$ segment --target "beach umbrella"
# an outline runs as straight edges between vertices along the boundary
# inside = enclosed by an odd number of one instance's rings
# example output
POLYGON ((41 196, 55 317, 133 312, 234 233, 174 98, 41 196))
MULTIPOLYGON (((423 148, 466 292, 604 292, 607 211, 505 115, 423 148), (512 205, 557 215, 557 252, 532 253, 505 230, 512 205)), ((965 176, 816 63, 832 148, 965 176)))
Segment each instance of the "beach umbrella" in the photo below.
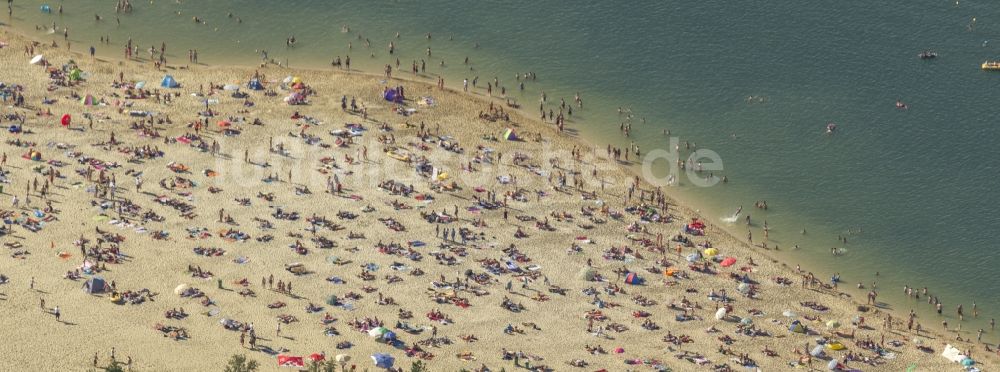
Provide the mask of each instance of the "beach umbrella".
POLYGON ((176 295, 180 295, 181 294, 189 288, 190 287, 186 284, 181 284, 176 287, 175 286, 174 292, 176 295))
POLYGON ((309 357, 311 361, 317 362, 325 360, 325 355, 318 353, 314 353, 309 356, 309 357))
POLYGON ((291 75, 288 76, 282 80, 282 82, 288 84, 286 83, 291 83, 293 79, 291 75))
POLYGON ((596 270, 593 269, 588 267, 586 267, 582 269, 578 275, 579 279, 587 281, 592 281, 596 274, 596 270))
POLYGON ((621 354, 625 352, 624 348, 622 347, 618 347, 613 351, 617 354, 621 354))
POLYGON ((721 320, 725 318, 727 312, 725 307, 722 307, 717 310, 715 314, 715 317, 717 320, 721 320))
POLYGON ((972 359, 970 358, 966 358, 962 360, 961 363, 964 367, 970 367, 974 365, 975 363, 976 362, 972 359))
POLYGON ((351 356, 344 354, 339 354, 335 356, 335 361, 341 364, 345 364, 351 360, 351 356))
POLYGON ((228 121, 224 120, 220 120, 217 124, 220 128, 224 128, 232 126, 230 125, 232 124, 228 121))
POLYGON ((291 83, 294 84, 300 84, 302 83, 302 79, 301 78, 296 76, 291 79, 291 83))
POLYGON ((732 265, 736 263, 736 259, 732 257, 727 257, 721 261, 721 266, 726 267, 732 266, 732 265))
POLYGON ((923 344, 923 340, 919 338, 915 338, 911 341, 916 345, 918 345, 918 346, 923 344))
POLYGON ((68 114, 64 114, 61 118, 60 122, 62 126, 67 127, 71 124, 71 120, 72 120, 71 116, 68 114))
POLYGON ((831 329, 835 329, 840 327, 842 325, 836 320, 828 320, 830 321, 826 322, 826 326, 831 329))
POLYGON ((87 94, 81 99, 81 103, 86 106, 92 106, 96 104, 96 101, 93 95, 89 94, 87 94))
POLYGON ((394 363, 394 359, 391 355, 383 353, 377 353, 370 356, 377 367, 388 369, 392 367, 394 363))
POLYGON ((703 251, 704 255, 708 257, 712 257, 718 254, 718 250, 715 248, 708 248, 703 251))
POLYGON ((230 91, 234 91, 239 90, 240 87, 238 85, 232 84, 227 84, 222 88, 225 90, 230 91))
POLYGON ((136 82, 135 87, 137 89, 143 89, 146 84, 146 82, 145 81, 141 81, 137 83, 136 82))
POLYGON ((394 332, 390 331, 386 331, 382 336, 383 339, 387 341, 395 341, 397 337, 397 336, 394 332))
POLYGON ((35 55, 30 61, 29 63, 33 65, 41 63, 44 59, 44 56, 40 54, 39 55, 35 55))
POLYGON ((783 316, 788 317, 796 317, 797 315, 797 314, 790 310, 784 310, 782 313, 783 316))
POLYGON ((740 323, 744 325, 751 325, 753 322, 752 318, 746 317, 741 319, 740 323))
POLYGON ((692 253, 687 256, 687 261, 692 263, 697 261, 699 257, 697 253, 692 253))

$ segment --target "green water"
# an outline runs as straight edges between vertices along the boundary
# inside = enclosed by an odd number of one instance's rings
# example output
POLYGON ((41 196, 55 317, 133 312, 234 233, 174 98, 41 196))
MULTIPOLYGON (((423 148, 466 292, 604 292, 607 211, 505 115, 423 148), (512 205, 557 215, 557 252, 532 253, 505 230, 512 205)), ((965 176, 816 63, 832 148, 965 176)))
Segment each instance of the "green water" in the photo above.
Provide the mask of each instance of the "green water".
MULTIPOLYGON (((552 103, 581 92, 586 108, 575 111, 570 124, 598 145, 638 143, 646 151, 667 146, 663 130, 721 155, 730 183, 710 188, 693 187, 684 180, 673 192, 719 222, 742 204, 755 220, 754 237, 761 237, 760 222, 768 220, 771 243, 781 245, 784 257, 826 277, 839 271, 847 284, 871 283, 877 270, 879 286, 897 309, 922 311, 925 326, 940 323, 928 304, 902 299, 902 285, 927 287, 941 298, 950 316, 957 304, 977 302, 986 319, 1000 314, 1000 256, 994 252, 1000 221, 993 209, 1000 203, 1000 193, 992 181, 1000 158, 996 88, 1000 74, 980 71, 981 61, 1000 58, 1000 4, 985 0, 925 0, 881 2, 859 1, 641 1, 628 3, 599 1, 551 2, 521 1, 209 1, 136 3, 135 13, 121 16, 118 26, 111 1, 66 1, 64 15, 39 13, 40 1, 15 0, 14 18, 3 21, 44 40, 54 37, 33 29, 36 24, 67 26, 75 49, 96 45, 100 54, 119 57, 126 38, 131 37, 144 49, 167 41, 170 63, 186 62, 188 49, 198 49, 201 63, 257 64, 261 49, 292 66, 326 68, 333 57, 351 55, 355 66, 372 73, 397 56, 406 72, 412 60, 426 58, 428 78, 444 75, 449 86, 459 87, 462 78, 480 77, 480 86, 498 76, 512 97, 521 99, 531 114, 543 89, 552 103), (618 106, 628 106, 636 116, 631 139, 618 133, 618 106), (519 92, 513 74, 530 70, 540 77, 519 92), (848 236, 847 254, 834 258, 828 253, 840 234, 848 236), (916 54, 930 48, 941 54, 937 60, 921 61, 916 54), (826 122, 837 122, 840 131, 832 136, 823 134, 826 122), (760 198, 771 206, 766 214, 751 207, 760 198), (111 35, 112 46, 98 44, 100 35, 111 35), (911 105, 907 111, 894 108, 897 98, 911 105), (297 46, 286 48, 285 39, 294 34, 297 46), (396 54, 388 56, 388 42, 396 43, 396 54), (750 95, 765 99, 748 105, 750 95), (192 23, 192 16, 199 16, 206 24, 192 23), (433 59, 423 54, 431 46, 433 59), (105 18, 95 23, 94 12, 105 18)), ((745 226, 728 226, 738 236, 745 236, 745 226)), ((980 328, 983 322, 968 321, 963 330, 980 328)), ((994 332, 983 339, 1000 340, 994 332)))

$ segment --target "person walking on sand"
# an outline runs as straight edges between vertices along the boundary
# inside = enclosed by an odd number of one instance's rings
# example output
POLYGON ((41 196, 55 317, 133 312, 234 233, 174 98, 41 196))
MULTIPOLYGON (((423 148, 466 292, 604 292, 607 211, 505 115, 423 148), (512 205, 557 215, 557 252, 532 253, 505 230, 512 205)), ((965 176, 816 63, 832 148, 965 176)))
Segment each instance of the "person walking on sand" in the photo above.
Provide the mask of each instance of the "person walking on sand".
POLYGON ((57 321, 61 321, 61 314, 59 306, 55 306, 53 310, 53 314, 55 317, 57 321))

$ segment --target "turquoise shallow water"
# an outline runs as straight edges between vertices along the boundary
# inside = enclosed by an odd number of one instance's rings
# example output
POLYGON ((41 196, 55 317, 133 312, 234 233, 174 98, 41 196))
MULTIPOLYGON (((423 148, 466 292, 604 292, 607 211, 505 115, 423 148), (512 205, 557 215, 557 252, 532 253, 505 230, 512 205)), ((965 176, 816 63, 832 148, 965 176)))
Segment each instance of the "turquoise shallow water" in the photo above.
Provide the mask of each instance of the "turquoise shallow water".
MULTIPOLYGON (((1000 255, 995 253, 1000 221, 993 209, 1000 204, 1000 190, 993 182, 1000 156, 996 88, 1000 75, 979 70, 981 61, 1000 57, 1000 4, 986 0, 882 2, 851 0, 832 2, 746 1, 640 1, 627 4, 600 1, 536 2, 522 0, 469 2, 449 0, 407 1, 172 1, 136 2, 136 10, 116 24, 112 2, 92 0, 66 1, 64 15, 39 13, 41 1, 15 0, 15 18, 2 20, 40 39, 50 38, 34 24, 67 26, 76 50, 95 44, 102 55, 120 56, 122 43, 130 36, 144 49, 166 40, 171 62, 185 61, 187 49, 198 48, 201 62, 255 64, 261 49, 293 66, 325 68, 332 57, 351 55, 356 66, 373 73, 387 61, 387 43, 394 39, 404 71, 431 46, 428 74, 446 76, 449 85, 458 87, 462 78, 480 77, 481 85, 498 76, 511 94, 533 109, 543 89, 551 100, 581 92, 587 106, 571 119, 595 144, 629 144, 618 132, 617 106, 627 106, 647 124, 633 123, 633 139, 646 151, 667 145, 663 130, 721 154, 730 184, 708 188, 683 185, 674 192, 719 219, 743 205, 757 223, 767 219, 772 239, 792 262, 804 262, 824 278, 839 270, 847 284, 870 283, 879 270, 879 284, 898 309, 931 310, 925 303, 909 303, 899 296, 903 285, 927 286, 942 298, 950 315, 958 303, 977 303, 986 316, 1000 316, 1000 255), (513 73, 535 71, 540 78, 518 93, 513 73), (838 235, 848 235, 845 256, 830 257, 838 235), (939 52, 938 60, 922 61, 915 56, 927 48, 939 52), (832 137, 822 134, 826 122, 836 122, 841 130, 832 137), (750 207, 759 198, 770 202, 766 214, 750 207), (111 35, 113 46, 98 45, 99 35, 111 35), (286 49, 284 40, 293 34, 299 43, 286 49), (898 98, 911 106, 905 111, 893 107, 898 98), (749 95, 765 98, 764 102, 747 104, 749 95), (205 20, 204 26, 190 21, 193 15, 205 20), (94 12, 105 18, 95 23, 94 12)), ((736 224, 729 229, 744 237, 746 228, 736 224)), ((962 326, 966 330, 982 327, 980 323, 962 326)), ((933 317, 924 324, 940 323, 933 317)))

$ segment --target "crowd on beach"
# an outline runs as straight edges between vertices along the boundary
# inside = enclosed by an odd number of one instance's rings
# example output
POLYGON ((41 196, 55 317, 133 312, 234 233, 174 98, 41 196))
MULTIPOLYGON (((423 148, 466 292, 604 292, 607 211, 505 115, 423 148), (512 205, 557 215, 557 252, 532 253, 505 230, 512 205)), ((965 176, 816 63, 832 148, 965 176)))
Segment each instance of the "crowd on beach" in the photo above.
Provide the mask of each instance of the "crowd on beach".
MULTIPOLYGON (((166 43, 149 49, 149 60, 137 60, 138 42, 127 39, 124 68, 7 34, 15 48, 0 49, 4 62, 19 61, 18 67, 4 73, 2 121, 9 124, 0 170, 10 203, 2 212, 11 273, 0 273, 1 285, 29 287, 10 291, 3 304, 34 301, 58 326, 21 314, 13 317, 60 335, 75 334, 66 327, 102 328, 88 313, 124 314, 127 309, 151 309, 126 321, 145 325, 134 339, 110 345, 67 369, 117 363, 156 370, 163 350, 185 352, 195 359, 176 363, 196 370, 218 365, 179 345, 198 345, 218 354, 248 353, 260 361, 298 355, 389 353, 402 360, 427 361, 433 369, 495 371, 513 366, 538 371, 572 368, 731 371, 749 368, 905 369, 910 364, 949 366, 938 354, 953 345, 969 361, 996 366, 1000 348, 960 332, 966 310, 959 304, 957 338, 924 327, 914 312, 902 318, 878 300, 877 284, 857 286, 868 302, 854 301, 851 290, 773 260, 767 251, 730 236, 672 200, 666 187, 646 183, 619 165, 642 156, 637 144, 625 148, 590 146, 565 133, 575 110, 585 109, 580 94, 555 104, 542 92, 538 115, 523 114, 500 79, 452 90, 439 76, 436 83, 400 80, 389 61, 381 83, 363 74, 339 74, 327 82, 328 73, 287 70, 269 63, 257 70, 233 69, 224 73, 168 65, 166 43), (19 62, 38 52, 45 57, 34 65, 19 62), (123 362, 115 348, 130 348, 123 362)), ((925 299, 941 313, 944 305, 929 290, 906 287, 906 295, 925 299)), ((621 132, 629 137, 634 114, 623 108, 621 132)), ((534 72, 516 76, 518 86, 537 80, 534 72)), ((117 1, 117 13, 132 12, 131 2, 117 1)), ((412 72, 426 73, 425 61, 413 61, 412 72)), ((38 355, 13 360, 30 366, 38 355)), ((197 64, 197 52, 191 49, 188 61, 197 64)), ((359 360, 349 368, 369 368, 359 360)), ((767 201, 754 203, 764 213, 767 201)))

